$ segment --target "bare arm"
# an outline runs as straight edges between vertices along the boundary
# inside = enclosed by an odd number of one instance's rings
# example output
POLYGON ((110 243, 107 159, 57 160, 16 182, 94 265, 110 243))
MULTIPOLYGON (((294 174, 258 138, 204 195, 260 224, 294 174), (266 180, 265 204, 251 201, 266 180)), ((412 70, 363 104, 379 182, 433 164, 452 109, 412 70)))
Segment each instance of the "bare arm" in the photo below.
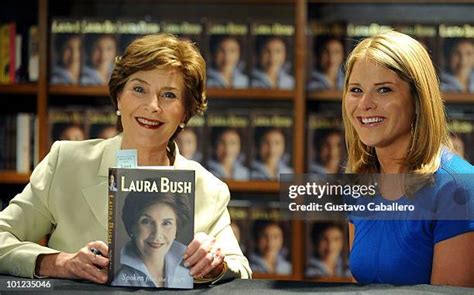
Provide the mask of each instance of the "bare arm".
MULTIPOLYGON (((354 223, 353 225, 350 221, 348 224, 349 234, 349 249, 352 250, 353 241, 354 239, 355 230, 354 223)), ((357 281, 352 275, 352 282, 358 283, 357 282, 357 281)))
POLYGON ((474 287, 474 253, 473 249, 474 241, 474 232, 468 232, 437 243, 434 248, 432 272, 431 277, 431 284, 436 285, 446 285, 468 287, 474 287))

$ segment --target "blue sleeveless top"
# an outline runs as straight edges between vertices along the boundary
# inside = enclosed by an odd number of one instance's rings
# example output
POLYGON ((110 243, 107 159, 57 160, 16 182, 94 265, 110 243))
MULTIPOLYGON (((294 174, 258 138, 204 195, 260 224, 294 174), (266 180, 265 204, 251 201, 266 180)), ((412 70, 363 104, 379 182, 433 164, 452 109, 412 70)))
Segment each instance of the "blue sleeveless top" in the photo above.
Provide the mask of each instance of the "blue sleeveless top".
POLYGON ((438 210, 450 210, 450 203, 458 196, 454 195, 461 193, 467 202, 465 208, 469 217, 462 220, 359 220, 355 219, 350 220, 355 226, 354 239, 350 256, 350 268, 353 275, 359 283, 418 284, 430 284, 434 249, 436 243, 470 231, 474 231, 474 222, 472 218, 474 210, 474 166, 446 149, 441 154, 441 165, 434 175, 443 175, 444 182, 440 183, 436 182, 430 196, 438 210))

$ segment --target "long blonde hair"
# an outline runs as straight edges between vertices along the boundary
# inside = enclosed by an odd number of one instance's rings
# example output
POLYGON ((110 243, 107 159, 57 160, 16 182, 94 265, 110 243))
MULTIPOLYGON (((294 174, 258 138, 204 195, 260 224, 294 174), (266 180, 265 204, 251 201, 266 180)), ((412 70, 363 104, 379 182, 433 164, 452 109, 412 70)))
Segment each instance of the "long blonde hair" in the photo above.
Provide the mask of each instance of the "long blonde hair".
POLYGON ((395 72, 402 79, 409 83, 415 109, 415 118, 412 124, 412 140, 404 162, 408 172, 419 174, 434 173, 440 166, 440 154, 442 145, 450 146, 443 101, 440 93, 438 80, 435 69, 428 53, 422 44, 407 35, 394 31, 388 31, 363 40, 354 49, 350 54, 346 62, 346 71, 342 102, 342 113, 345 130, 345 135, 348 157, 346 172, 355 173, 369 172, 374 173, 379 172, 379 164, 373 147, 366 146, 360 139, 355 129, 351 123, 345 105, 345 99, 348 89, 348 82, 354 65, 357 60, 364 58, 371 60, 395 72))

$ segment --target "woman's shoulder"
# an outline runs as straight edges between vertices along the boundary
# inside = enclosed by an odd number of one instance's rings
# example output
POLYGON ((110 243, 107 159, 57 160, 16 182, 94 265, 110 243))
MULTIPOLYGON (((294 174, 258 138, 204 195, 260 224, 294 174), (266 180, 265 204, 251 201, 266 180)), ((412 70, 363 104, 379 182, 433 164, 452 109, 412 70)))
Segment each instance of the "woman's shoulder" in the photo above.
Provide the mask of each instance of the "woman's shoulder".
POLYGON ((447 148, 443 148, 441 155, 440 167, 438 171, 441 173, 447 173, 454 176, 458 174, 474 174, 474 166, 472 165, 464 159, 447 148))

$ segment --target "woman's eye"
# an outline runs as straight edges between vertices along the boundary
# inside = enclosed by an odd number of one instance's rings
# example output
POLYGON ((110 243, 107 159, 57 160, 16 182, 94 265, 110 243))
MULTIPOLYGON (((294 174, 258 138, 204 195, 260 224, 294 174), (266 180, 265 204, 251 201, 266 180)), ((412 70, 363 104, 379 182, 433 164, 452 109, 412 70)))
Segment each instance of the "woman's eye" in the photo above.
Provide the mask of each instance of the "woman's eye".
POLYGON ((143 225, 149 225, 153 222, 148 218, 144 218, 139 222, 143 225))
POLYGON ((350 88, 350 92, 355 93, 362 93, 362 90, 361 89, 357 87, 352 87, 354 88, 350 88))
POLYGON ((134 86, 133 89, 134 91, 140 93, 144 93, 144 91, 145 91, 143 87, 139 86, 134 86))
POLYGON ((162 95, 163 97, 168 98, 176 98, 177 96, 172 92, 164 92, 162 95))
POLYGON ((379 89, 379 93, 388 93, 392 91, 392 89, 388 87, 382 87, 380 88, 379 89))
POLYGON ((162 224, 164 226, 170 226, 174 223, 171 221, 163 221, 162 224))

